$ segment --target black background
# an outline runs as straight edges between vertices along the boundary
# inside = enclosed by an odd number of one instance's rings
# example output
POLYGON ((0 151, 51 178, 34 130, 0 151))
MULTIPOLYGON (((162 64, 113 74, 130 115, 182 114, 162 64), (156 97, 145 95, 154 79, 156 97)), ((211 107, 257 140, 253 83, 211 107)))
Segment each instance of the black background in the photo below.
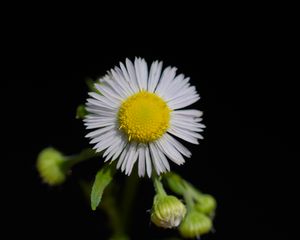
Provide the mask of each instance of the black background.
MULTIPOLYGON (((86 132, 81 121, 74 118, 77 105, 84 102, 87 96, 86 77, 98 77, 127 57, 133 60, 135 56, 143 57, 149 62, 158 59, 164 61, 164 65, 176 66, 179 72, 191 77, 191 83, 196 86, 202 98, 193 107, 204 110, 204 122, 207 126, 204 137, 199 146, 187 145, 193 151, 193 157, 182 167, 171 166, 203 191, 214 195, 219 203, 215 223, 215 233, 202 237, 208 239, 291 239, 296 212, 297 174, 296 163, 299 159, 299 131, 297 113, 299 109, 298 87, 299 75, 296 71, 297 46, 294 29, 274 19, 256 22, 238 19, 231 21, 226 18, 197 25, 191 30, 184 28, 166 31, 164 35, 150 33, 142 38, 139 33, 123 32, 113 36, 99 25, 97 29, 85 28, 81 31, 68 25, 58 28, 50 23, 32 28, 21 26, 13 38, 10 57, 7 61, 12 64, 4 86, 5 105, 9 107, 4 118, 10 123, 6 126, 9 142, 13 147, 6 158, 12 166, 3 172, 6 179, 12 179, 8 189, 7 222, 14 228, 8 228, 11 234, 20 233, 31 238, 52 237, 71 238, 81 236, 105 239, 109 236, 105 215, 91 211, 77 184, 79 178, 92 179, 102 163, 96 160, 82 164, 74 169, 72 176, 63 186, 52 188, 42 184, 35 169, 35 162, 38 152, 45 147, 53 146, 68 154, 79 152, 81 148, 88 146, 88 142, 84 137, 86 132)), ((165 231, 150 225, 148 209, 150 209, 154 192, 149 179, 142 179, 133 214, 134 222, 131 232, 133 239, 156 239, 160 236, 172 236, 176 231, 165 231)))

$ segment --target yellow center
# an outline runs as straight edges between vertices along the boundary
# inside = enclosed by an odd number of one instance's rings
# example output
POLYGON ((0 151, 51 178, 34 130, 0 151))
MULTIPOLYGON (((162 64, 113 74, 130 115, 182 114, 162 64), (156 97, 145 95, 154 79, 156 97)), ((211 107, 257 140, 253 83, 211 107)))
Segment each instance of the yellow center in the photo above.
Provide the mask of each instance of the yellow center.
POLYGON ((118 116, 119 120, 120 129, 122 129, 128 137, 129 141, 134 141, 143 143, 147 143, 156 140, 162 136, 167 130, 169 126, 170 116, 170 110, 167 105, 165 101, 155 94, 144 91, 135 94, 126 99, 122 104, 119 110, 118 116))

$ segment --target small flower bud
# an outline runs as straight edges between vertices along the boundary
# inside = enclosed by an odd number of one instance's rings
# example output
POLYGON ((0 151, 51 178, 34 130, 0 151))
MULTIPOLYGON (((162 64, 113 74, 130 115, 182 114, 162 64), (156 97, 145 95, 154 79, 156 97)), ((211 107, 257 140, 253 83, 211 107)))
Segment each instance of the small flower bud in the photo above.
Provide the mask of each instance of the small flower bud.
POLYGON ((164 228, 171 228, 178 227, 184 217, 186 213, 186 208, 184 204, 177 198, 175 196, 167 195, 161 195, 157 194, 154 199, 154 202, 151 216, 151 220, 156 226, 164 228))
POLYGON ((212 223, 211 219, 204 214, 200 212, 193 210, 189 212, 188 212, 186 216, 179 227, 180 234, 184 237, 187 238, 193 238, 198 237, 204 234, 209 232, 212 228, 212 223))
POLYGON ((202 195, 200 196, 202 197, 197 198, 197 203, 195 205, 195 209, 201 212, 209 215, 213 214, 215 209, 216 209, 216 201, 213 196, 206 194, 202 195))
POLYGON ((37 163, 37 169, 42 180, 49 185, 53 186, 54 185, 58 185, 64 182, 66 178, 66 174, 62 167, 62 164, 65 160, 64 156, 58 151, 56 149, 52 148, 47 148, 40 152, 38 156, 37 163))

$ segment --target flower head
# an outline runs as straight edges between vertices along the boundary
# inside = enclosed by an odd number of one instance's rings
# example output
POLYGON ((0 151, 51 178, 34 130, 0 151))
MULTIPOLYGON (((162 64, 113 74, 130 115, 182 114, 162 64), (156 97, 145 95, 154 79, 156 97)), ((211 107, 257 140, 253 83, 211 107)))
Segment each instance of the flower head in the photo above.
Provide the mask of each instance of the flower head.
POLYGON ((58 185, 64 182, 66 178, 66 173, 63 168, 62 165, 65 160, 65 157, 60 152, 53 148, 47 148, 40 152, 40 153, 37 160, 37 169, 43 181, 49 185, 58 185))
POLYGON ((144 176, 146 172, 151 177, 153 167, 158 175, 170 170, 169 159, 179 165, 185 162, 184 157, 191 157, 191 152, 178 141, 174 136, 194 144, 198 144, 198 139, 203 138, 198 132, 203 131, 204 125, 200 123, 202 119, 202 112, 194 109, 182 110, 200 99, 194 86, 190 86, 189 78, 185 78, 183 74, 176 75, 176 68, 168 67, 162 71, 162 62, 153 61, 148 74, 148 66, 144 59, 136 58, 134 63, 127 59, 125 65, 122 63, 110 71, 94 85, 99 92, 90 92, 87 100, 86 109, 89 113, 84 120, 87 129, 94 129, 85 137, 92 138, 90 142, 98 152, 102 151, 106 161, 113 161, 118 159, 117 166, 129 176, 134 166, 137 161, 139 176, 144 176))
POLYGON ((154 202, 152 211, 151 216, 151 220, 153 223, 159 227, 167 228, 171 228, 178 227, 184 217, 186 213, 186 208, 184 204, 178 199, 174 196, 168 195, 161 195, 157 194, 154 199, 154 202))
POLYGON ((182 236, 186 238, 193 238, 198 237, 211 231, 212 227, 212 223, 211 219, 204 214, 195 210, 190 210, 192 211, 189 211, 179 227, 179 231, 182 236))

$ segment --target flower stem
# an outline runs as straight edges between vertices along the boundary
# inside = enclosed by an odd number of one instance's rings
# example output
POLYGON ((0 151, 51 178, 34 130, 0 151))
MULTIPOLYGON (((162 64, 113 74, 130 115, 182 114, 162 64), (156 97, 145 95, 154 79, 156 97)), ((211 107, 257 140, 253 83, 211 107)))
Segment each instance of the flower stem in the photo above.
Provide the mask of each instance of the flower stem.
POLYGON ((70 156, 66 158, 66 160, 63 164, 63 168, 67 170, 68 170, 75 165, 79 163, 92 158, 100 155, 102 153, 96 153, 95 150, 94 150, 90 148, 85 148, 87 149, 83 149, 79 154, 70 156))
POLYGON ((195 204, 192 193, 191 194, 191 190, 190 192, 188 188, 187 190, 183 195, 188 211, 192 210, 195 204))
POLYGON ((128 177, 127 177, 123 194, 122 209, 122 217, 124 228, 128 230, 130 227, 131 222, 130 219, 130 215, 132 210, 133 202, 134 204, 134 199, 136 195, 136 191, 138 186, 139 180, 138 176, 135 172, 128 177))
POLYGON ((124 226, 120 217, 119 212, 116 205, 115 200, 112 196, 108 196, 110 197, 106 198, 101 207, 106 213, 110 221, 111 227, 113 231, 113 234, 112 239, 121 239, 126 236, 124 233, 124 226))
POLYGON ((153 182, 155 190, 158 195, 165 196, 167 195, 161 182, 158 176, 153 176, 153 182))

